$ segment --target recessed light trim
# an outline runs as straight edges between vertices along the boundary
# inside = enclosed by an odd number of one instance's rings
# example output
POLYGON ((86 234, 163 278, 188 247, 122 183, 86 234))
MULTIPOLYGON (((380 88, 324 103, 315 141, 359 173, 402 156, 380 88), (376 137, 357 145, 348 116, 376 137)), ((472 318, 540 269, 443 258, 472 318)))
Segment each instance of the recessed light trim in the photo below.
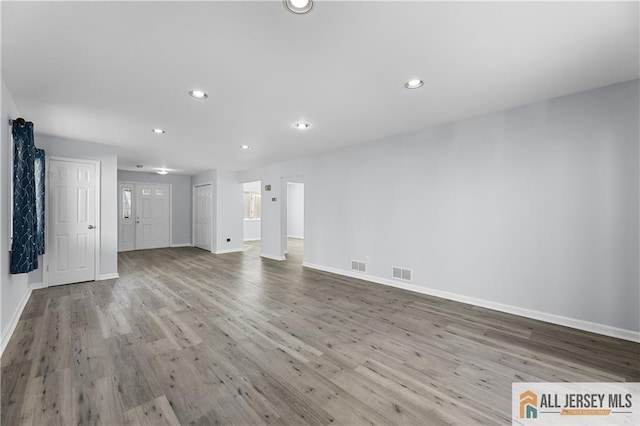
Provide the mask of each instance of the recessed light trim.
POLYGON ((247 150, 251 148, 249 145, 241 145, 241 147, 243 150, 247 150))
POLYGON ((410 80, 405 83, 405 87, 408 89, 416 89, 421 87, 425 84, 424 83, 422 80, 418 79, 413 79, 411 80, 410 80))
POLYGON ((159 128, 155 128, 151 130, 153 131, 152 132, 156 133, 157 134, 162 134, 166 133, 165 130, 159 128))
POLYGON ((314 5, 314 0, 283 0, 284 7, 289 11, 296 14, 304 14, 309 12, 313 9, 314 5))
POLYGON ((190 96, 191 96, 196 99, 207 99, 208 97, 208 96, 204 91, 200 90, 193 90, 189 92, 190 96))
POLYGON ((310 126, 310 124, 305 122, 298 122, 294 124, 294 127, 298 129, 303 130, 308 129, 310 126))
POLYGON ((164 175, 168 174, 168 171, 164 169, 161 169, 156 171, 157 174, 164 175))

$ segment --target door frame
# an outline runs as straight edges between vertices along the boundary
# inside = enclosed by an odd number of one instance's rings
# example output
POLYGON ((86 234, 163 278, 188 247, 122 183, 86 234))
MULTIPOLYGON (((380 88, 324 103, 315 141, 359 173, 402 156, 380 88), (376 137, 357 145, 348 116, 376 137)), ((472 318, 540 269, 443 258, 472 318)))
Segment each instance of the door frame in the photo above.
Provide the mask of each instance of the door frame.
POLYGON ((207 186, 211 186, 211 206, 210 210, 211 214, 210 221, 211 221, 210 250, 211 253, 214 253, 214 208, 214 204, 213 199, 214 195, 213 186, 213 181, 199 183, 192 186, 192 247, 196 247, 195 242, 195 228, 196 210, 195 206, 196 200, 195 196, 197 187, 207 186))
MULTIPOLYGON (((136 181, 118 180, 117 183, 118 200, 117 204, 118 214, 117 216, 118 220, 117 228, 118 232, 118 237, 119 239, 120 227, 120 195, 120 184, 125 184, 134 186, 133 196, 135 197, 135 204, 134 202, 134 198, 132 198, 132 211, 137 210, 137 190, 134 185, 161 185, 169 187, 169 244, 168 248, 173 247, 173 237, 172 233, 173 229, 173 215, 172 211, 173 207, 172 197, 173 191, 172 184, 168 183, 160 183, 136 181)), ((134 230, 134 247, 132 251, 140 250, 136 248, 136 236, 134 230)), ((120 253, 117 249, 116 247, 117 252, 120 253)))
POLYGON ((95 184, 95 223, 96 223, 94 243, 94 281, 98 281, 100 275, 101 243, 101 230, 102 226, 101 219, 101 161, 64 157, 46 155, 45 160, 45 170, 46 174, 45 179, 45 252, 42 259, 43 275, 43 285, 49 288, 49 262, 48 255, 51 249, 51 245, 47 234, 50 228, 49 200, 50 196, 50 164, 51 160, 63 162, 83 163, 95 165, 96 169, 95 184))
MULTIPOLYGON (((287 233, 288 223, 287 217, 288 201, 288 183, 298 183, 305 184, 305 176, 302 174, 296 175, 282 176, 280 179, 280 187, 281 185, 280 196, 281 200, 280 207, 280 242, 281 260, 286 260, 286 256, 288 253, 288 237, 287 233)), ((304 234, 306 237, 306 184, 303 201, 304 207, 304 234)), ((304 260, 304 255, 305 245, 303 245, 303 262, 304 260)))
POLYGON ((118 211, 117 216, 118 220, 117 229, 118 233, 117 246, 117 253, 129 251, 135 251, 135 215, 137 206, 135 204, 135 191, 136 193, 135 183, 131 182, 123 181, 117 181, 117 189, 118 193, 117 210, 118 211), (121 185, 128 186, 132 186, 132 197, 131 201, 132 203, 131 210, 134 229, 133 234, 133 249, 120 251, 120 224, 122 212, 122 198, 121 185))
POLYGON ((262 179, 257 179, 259 180, 244 181, 241 183, 242 187, 243 197, 245 192, 244 189, 244 185, 253 183, 258 182, 259 184, 259 192, 261 199, 260 200, 261 217, 258 219, 249 219, 248 220, 255 221, 260 220, 260 239, 251 239, 247 240, 245 233, 245 226, 247 219, 244 216, 244 210, 242 214, 243 222, 243 246, 245 242, 252 242, 259 241, 262 246, 262 235, 263 227, 262 218, 262 214, 264 203, 262 189, 263 191, 262 179))

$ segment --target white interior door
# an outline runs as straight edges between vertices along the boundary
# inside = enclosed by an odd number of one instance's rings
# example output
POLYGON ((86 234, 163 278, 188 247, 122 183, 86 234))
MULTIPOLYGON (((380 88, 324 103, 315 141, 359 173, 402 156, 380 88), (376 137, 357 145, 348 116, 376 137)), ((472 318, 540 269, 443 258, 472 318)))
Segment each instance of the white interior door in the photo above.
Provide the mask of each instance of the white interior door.
POLYGON ((135 207, 134 203, 135 197, 135 185, 131 184, 121 183, 119 185, 119 218, 118 251, 129 251, 135 249, 135 207))
POLYGON ((135 228, 136 234, 135 249, 146 249, 166 247, 170 246, 170 189, 169 185, 146 184, 136 184, 136 203, 135 215, 136 219, 135 228))
POLYGON ((70 160, 51 159, 49 163, 48 207, 47 246, 48 253, 49 285, 57 285, 95 280, 96 243, 97 172, 97 164, 70 160))
POLYGON ((212 187, 211 183, 206 185, 198 186, 194 187, 194 246, 203 249, 210 251, 212 247, 211 244, 212 232, 212 187))

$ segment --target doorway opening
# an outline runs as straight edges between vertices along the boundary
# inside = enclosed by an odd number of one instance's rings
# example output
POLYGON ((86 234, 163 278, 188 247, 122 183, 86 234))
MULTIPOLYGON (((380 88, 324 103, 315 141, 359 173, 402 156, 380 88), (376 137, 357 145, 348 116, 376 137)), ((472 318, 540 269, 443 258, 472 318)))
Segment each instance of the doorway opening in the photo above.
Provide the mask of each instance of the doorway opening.
POLYGON ((259 257, 261 250, 262 228, 262 204, 261 181, 243 182, 243 232, 244 250, 255 254, 259 257))
POLYGON ((287 260, 291 260, 302 265, 303 260, 304 244, 304 210, 305 206, 304 187, 304 182, 287 181, 286 210, 286 227, 283 227, 286 234, 286 245, 284 248, 287 260))

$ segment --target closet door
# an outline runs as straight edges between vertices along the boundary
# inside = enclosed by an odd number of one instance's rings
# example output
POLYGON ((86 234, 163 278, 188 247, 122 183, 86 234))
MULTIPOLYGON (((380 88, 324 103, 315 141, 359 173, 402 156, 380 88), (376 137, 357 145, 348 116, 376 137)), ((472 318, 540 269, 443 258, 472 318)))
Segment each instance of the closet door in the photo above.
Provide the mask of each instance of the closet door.
POLYGON ((210 184, 203 185, 194 187, 194 204, 193 208, 194 214, 194 246, 211 252, 212 230, 212 185, 210 184))

